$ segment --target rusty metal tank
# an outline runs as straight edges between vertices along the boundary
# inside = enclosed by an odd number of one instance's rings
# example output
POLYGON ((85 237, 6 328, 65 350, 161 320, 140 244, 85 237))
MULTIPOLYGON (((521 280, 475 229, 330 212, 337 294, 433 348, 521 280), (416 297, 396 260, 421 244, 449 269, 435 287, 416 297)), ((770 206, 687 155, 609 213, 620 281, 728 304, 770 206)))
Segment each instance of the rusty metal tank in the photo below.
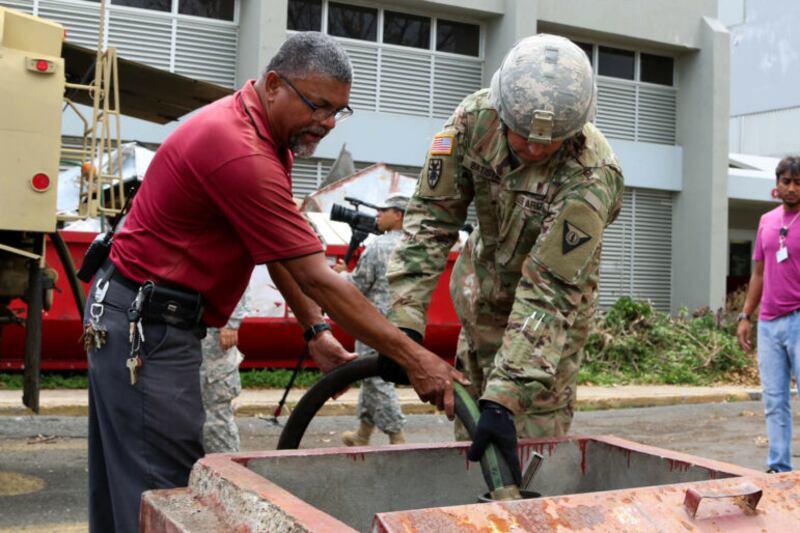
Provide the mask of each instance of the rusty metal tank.
POLYGON ((606 436, 573 437, 521 440, 518 451, 523 461, 536 451, 545 458, 530 488, 542 494, 538 499, 484 503, 476 503, 486 488, 479 468, 465 459, 467 443, 418 444, 397 446, 273 451, 209 455, 195 464, 188 487, 146 492, 142 500, 142 531, 150 533, 173 531, 196 532, 216 531, 371 532, 554 531, 672 532, 681 531, 793 531, 800 515, 800 474, 767 475, 741 467, 606 436))

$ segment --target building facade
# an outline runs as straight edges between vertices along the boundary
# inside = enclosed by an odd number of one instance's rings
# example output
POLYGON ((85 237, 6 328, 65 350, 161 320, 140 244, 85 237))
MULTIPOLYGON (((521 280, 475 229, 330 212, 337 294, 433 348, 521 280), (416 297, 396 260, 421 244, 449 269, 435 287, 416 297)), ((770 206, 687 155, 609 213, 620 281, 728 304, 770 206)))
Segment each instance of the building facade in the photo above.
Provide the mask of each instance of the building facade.
POLYGON ((760 216, 778 203, 770 194, 775 186, 774 168, 783 156, 800 154, 800 129, 793 127, 800 118, 800 95, 796 88, 800 82, 800 36, 795 30, 800 22, 800 4, 792 0, 719 0, 719 18, 729 29, 731 37, 731 73, 729 134, 731 155, 729 175, 729 220, 728 289, 747 283, 752 269, 751 255, 760 216))
MULTIPOLYGON (((294 31, 317 30, 336 36, 348 51, 355 67, 351 103, 356 113, 324 139, 313 159, 297 161, 293 179, 297 196, 317 188, 345 142, 358 168, 380 161, 411 174, 419 170, 431 138, 464 96, 487 85, 505 53, 519 39, 542 31, 570 37, 590 56, 599 89, 597 123, 619 155, 626 177, 625 205, 619 220, 608 229, 601 263, 601 304, 608 305, 624 294, 649 299, 664 310, 705 305, 718 308, 724 300, 728 234, 728 123, 729 41, 727 29, 717 20, 717 1, 631 2, 627 0, 282 0, 109 0, 107 45, 117 46, 121 55, 180 73, 234 87, 258 75, 285 38, 294 31)), ((0 4, 20 8, 65 23, 69 39, 95 46, 98 2, 89 0, 0 0, 0 4)), ((125 119, 123 137, 158 144, 173 129, 125 119)), ((75 134, 78 126, 65 118, 65 133, 75 134)))

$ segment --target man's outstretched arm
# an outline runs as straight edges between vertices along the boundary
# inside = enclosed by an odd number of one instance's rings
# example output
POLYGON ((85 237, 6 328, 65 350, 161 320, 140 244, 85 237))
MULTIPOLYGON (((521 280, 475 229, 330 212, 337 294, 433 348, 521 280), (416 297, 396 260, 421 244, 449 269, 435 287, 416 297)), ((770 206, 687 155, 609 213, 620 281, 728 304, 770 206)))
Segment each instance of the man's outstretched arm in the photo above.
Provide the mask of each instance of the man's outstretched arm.
MULTIPOLYGON (((313 325, 324 322, 324 318, 321 308, 312 300, 304 294, 287 269, 276 261, 267 265, 271 278, 293 312, 304 331, 313 325)), ((323 331, 308 342, 309 353, 322 372, 326 373, 340 365, 356 358, 356 354, 346 351, 330 331, 323 331)))
POLYGON ((412 385, 422 400, 434 404, 450 418, 454 416, 453 380, 468 384, 467 380, 458 371, 434 354, 412 340, 388 321, 356 288, 330 269, 322 253, 282 261, 281 264, 294 280, 299 289, 318 304, 341 326, 353 336, 396 361, 406 369, 412 385))

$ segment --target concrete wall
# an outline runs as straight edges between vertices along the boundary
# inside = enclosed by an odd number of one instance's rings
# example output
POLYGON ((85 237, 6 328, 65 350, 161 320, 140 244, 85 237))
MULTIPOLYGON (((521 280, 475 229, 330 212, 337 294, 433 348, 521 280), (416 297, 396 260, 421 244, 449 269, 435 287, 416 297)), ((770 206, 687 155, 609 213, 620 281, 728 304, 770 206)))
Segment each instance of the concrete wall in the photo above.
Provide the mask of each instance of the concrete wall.
MULTIPOLYGON (((385 4, 385 8, 397 7, 410 10, 430 11, 444 14, 452 14, 480 18, 485 18, 503 16, 509 3, 515 3, 515 0, 394 0, 393 2, 385 4)), ((520 3, 527 3, 535 0, 520 0, 520 3)))
POLYGON ((485 58, 484 71, 484 86, 489 86, 493 74, 499 67, 506 53, 516 42, 523 38, 537 33, 538 0, 505 0, 505 16, 493 18, 485 24, 486 30, 484 54, 485 58))
POLYGON ((700 305, 720 306, 724 303, 727 248, 728 208, 727 187, 728 153, 728 130, 729 34, 717 19, 703 18, 698 33, 700 50, 689 55, 679 62, 680 91, 678 105, 678 142, 683 148, 683 192, 676 197, 673 231, 673 306, 696 307, 700 305))
POLYGON ((270 0, 266 2, 259 0, 241 0, 239 44, 239 49, 237 65, 237 86, 241 86, 246 80, 258 77, 262 73, 268 62, 284 41, 286 36, 288 0, 270 0))
POLYGON ((800 132, 786 124, 795 124, 800 117, 800 94, 796 89, 800 83, 800 35, 796 30, 800 24, 800 4, 795 0, 721 0, 719 8, 720 19, 729 26, 731 34, 731 118, 729 126, 732 151, 778 157, 800 152, 800 132))
POLYGON ((795 0, 744 0, 743 21, 730 27, 731 37, 731 115, 735 116, 766 111, 800 106, 800 93, 795 89, 800 83, 800 32, 796 31, 800 24, 800 3, 795 0))
POLYGON ((678 48, 699 48, 701 44, 698 28, 702 16, 717 16, 716 0, 699 0, 688 2, 662 2, 619 0, 537 0, 539 21, 561 26, 587 29, 596 34, 606 34, 616 40, 634 40, 645 41, 678 48))

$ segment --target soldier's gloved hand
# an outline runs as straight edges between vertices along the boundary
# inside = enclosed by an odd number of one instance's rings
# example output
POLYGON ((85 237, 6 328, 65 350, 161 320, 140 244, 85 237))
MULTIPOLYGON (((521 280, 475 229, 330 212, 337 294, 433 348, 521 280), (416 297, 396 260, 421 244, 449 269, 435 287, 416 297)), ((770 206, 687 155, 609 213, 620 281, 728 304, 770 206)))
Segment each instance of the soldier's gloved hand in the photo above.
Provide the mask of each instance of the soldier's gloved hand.
MULTIPOLYGON (((383 354, 378 354, 378 368, 379 376, 385 381, 403 385, 409 385, 410 381, 404 368, 392 359, 383 354)), ((417 331, 407 328, 400 327, 400 330, 413 340, 419 344, 423 344, 423 336, 417 331)))
POLYGON ((471 461, 480 461, 490 443, 494 443, 506 461, 518 487, 522 480, 520 463, 517 453, 517 435, 512 412, 503 406, 494 402, 486 400, 481 400, 481 413, 467 457, 471 461))

